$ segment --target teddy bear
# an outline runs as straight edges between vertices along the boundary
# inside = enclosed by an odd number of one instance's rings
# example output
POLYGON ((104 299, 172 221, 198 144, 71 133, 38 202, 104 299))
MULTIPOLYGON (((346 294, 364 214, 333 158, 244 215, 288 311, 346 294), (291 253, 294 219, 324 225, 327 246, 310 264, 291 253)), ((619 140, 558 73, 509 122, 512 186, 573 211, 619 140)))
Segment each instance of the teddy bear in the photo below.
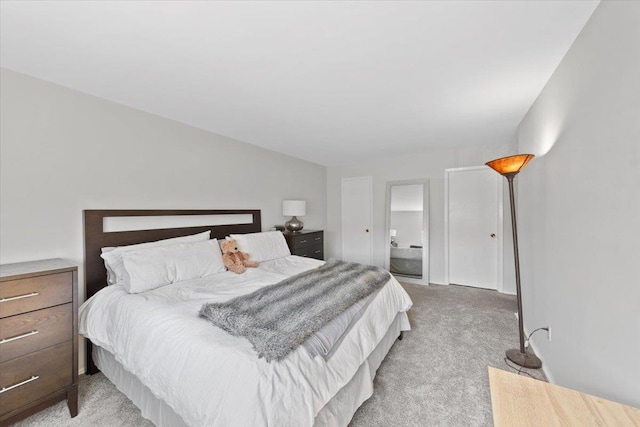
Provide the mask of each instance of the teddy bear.
POLYGON ((238 274, 244 273, 247 267, 254 268, 258 266, 258 263, 250 260, 250 255, 239 250, 236 240, 225 240, 221 245, 223 256, 223 261, 228 270, 232 271, 238 274))

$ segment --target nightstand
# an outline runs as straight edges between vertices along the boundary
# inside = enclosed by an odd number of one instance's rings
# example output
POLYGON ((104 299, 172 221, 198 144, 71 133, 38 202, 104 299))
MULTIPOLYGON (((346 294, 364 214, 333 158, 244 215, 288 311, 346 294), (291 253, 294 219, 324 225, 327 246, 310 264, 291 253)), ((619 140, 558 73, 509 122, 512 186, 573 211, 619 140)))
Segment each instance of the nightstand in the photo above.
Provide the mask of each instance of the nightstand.
POLYGON ((8 425, 37 412, 66 398, 71 417, 77 416, 78 374, 77 267, 61 259, 52 259, 39 261, 0 265, 0 426, 8 425))
POLYGON ((296 233, 284 233, 285 238, 289 247, 291 254, 306 257, 324 260, 323 235, 323 230, 303 230, 296 233))

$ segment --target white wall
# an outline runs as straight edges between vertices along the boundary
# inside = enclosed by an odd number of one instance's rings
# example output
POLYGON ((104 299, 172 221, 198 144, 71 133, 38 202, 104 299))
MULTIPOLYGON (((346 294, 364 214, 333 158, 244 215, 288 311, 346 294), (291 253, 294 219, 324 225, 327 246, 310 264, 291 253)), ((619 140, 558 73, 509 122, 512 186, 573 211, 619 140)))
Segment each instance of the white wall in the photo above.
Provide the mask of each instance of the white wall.
POLYGON ((550 325, 552 342, 548 342, 544 333, 537 335, 534 342, 553 380, 559 384, 624 403, 640 406, 640 247, 640 2, 602 1, 519 127, 518 145, 521 151, 539 155, 519 176, 519 217, 525 322, 527 329, 550 325))
POLYGON ((0 263, 7 263, 56 257, 67 258, 80 266, 80 300, 84 295, 82 209, 261 209, 263 230, 287 220, 281 214, 282 199, 307 199, 307 215, 303 218, 307 228, 324 229, 326 216, 326 168, 146 113, 4 69, 0 76, 1 93, 0 180, 0 263))
MULTIPOLYGON (((444 283, 444 169, 449 168, 476 166, 481 165, 490 160, 515 153, 516 136, 514 131, 513 140, 491 145, 476 147, 431 150, 427 152, 389 158, 383 160, 342 167, 328 167, 327 173, 327 243, 326 248, 327 256, 341 257, 341 180, 346 177, 373 176, 373 261, 375 265, 384 266, 385 244, 385 202, 387 181, 429 178, 430 182, 429 216, 430 220, 430 283, 444 283)), ((515 282, 513 268, 513 255, 510 237, 510 222, 505 220, 504 283, 506 292, 515 292, 515 282)))

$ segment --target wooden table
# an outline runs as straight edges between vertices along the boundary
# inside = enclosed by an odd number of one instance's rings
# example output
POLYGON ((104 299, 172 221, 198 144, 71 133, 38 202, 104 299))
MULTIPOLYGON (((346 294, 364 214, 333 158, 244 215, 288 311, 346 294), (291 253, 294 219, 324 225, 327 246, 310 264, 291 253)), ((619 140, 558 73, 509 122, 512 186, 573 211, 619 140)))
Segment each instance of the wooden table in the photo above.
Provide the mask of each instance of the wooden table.
POLYGON ((589 395, 573 390, 505 371, 489 367, 489 375, 494 423, 495 427, 560 426, 613 426, 618 427, 629 426, 640 427, 640 410, 625 405, 589 395))

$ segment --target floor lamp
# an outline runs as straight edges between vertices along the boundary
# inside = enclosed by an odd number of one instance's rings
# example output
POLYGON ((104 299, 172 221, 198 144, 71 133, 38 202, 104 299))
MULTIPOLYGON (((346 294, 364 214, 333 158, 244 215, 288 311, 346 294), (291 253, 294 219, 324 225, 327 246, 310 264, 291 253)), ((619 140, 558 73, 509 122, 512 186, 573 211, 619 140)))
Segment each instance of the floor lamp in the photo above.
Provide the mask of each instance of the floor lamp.
POLYGON ((542 367, 542 361, 532 353, 527 353, 525 347, 521 288, 519 258, 515 204, 513 182, 514 177, 534 158, 534 155, 528 154, 519 154, 490 161, 485 164, 502 175, 507 179, 509 187, 510 204, 512 225, 515 265, 517 297, 519 333, 519 349, 511 349, 506 351, 506 357, 514 363, 520 366, 527 368, 538 369, 542 367))

